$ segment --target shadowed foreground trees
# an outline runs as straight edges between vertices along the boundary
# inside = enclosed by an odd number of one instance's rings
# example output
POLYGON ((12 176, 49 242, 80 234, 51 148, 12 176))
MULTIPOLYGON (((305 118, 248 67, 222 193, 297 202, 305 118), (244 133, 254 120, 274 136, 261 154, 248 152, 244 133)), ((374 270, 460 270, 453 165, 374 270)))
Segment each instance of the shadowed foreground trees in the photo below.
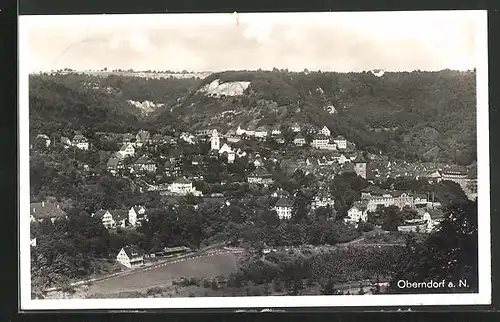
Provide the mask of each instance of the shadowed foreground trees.
POLYGON ((436 231, 423 243, 417 243, 411 239, 407 242, 405 259, 401 261, 388 290, 391 293, 439 293, 448 292, 452 293, 463 292, 477 292, 478 288, 478 242, 477 219, 478 213, 476 200, 451 205, 446 211, 447 216, 436 231), (410 282, 446 281, 446 288, 419 288, 413 289, 399 288, 396 283, 400 280, 406 280, 410 282), (460 280, 467 281, 468 287, 457 287, 460 280), (456 287, 448 287, 448 282, 454 283, 456 287))

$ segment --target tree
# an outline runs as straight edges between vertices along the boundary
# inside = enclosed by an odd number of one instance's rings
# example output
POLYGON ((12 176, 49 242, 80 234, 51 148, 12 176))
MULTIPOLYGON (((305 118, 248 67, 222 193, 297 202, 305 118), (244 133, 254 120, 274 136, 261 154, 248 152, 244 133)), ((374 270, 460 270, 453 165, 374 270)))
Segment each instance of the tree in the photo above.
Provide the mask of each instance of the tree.
POLYGON ((405 206, 402 210, 401 212, 402 220, 412 220, 418 218, 418 212, 414 209, 411 208, 407 206, 405 206))
POLYGON ((376 295, 377 294, 381 294, 381 292, 380 281, 378 277, 377 277, 376 281, 371 289, 372 294, 376 295))
POLYGON ((299 295, 300 291, 304 289, 304 287, 302 279, 295 277, 294 279, 288 280, 285 281, 286 287, 287 295, 295 296, 299 295))
POLYGON ((263 288, 263 294, 265 295, 269 295, 271 294, 269 285, 268 283, 264 283, 263 288))
POLYGON ((321 293, 321 294, 326 295, 333 295, 337 292, 334 284, 333 279, 329 278, 326 283, 322 286, 321 293))
POLYGON ((414 238, 407 241, 406 250, 399 266, 395 268, 395 273, 388 289, 390 293, 424 293, 434 292, 438 293, 447 292, 478 292, 478 246, 477 223, 477 200, 464 203, 459 202, 450 205, 444 212, 448 215, 440 224, 435 232, 431 234, 425 242, 417 243, 414 238), (450 287, 431 289, 414 289, 398 288, 397 283, 401 279, 415 281, 427 281, 431 279, 438 281, 444 280, 455 283, 454 287, 450 287), (469 287, 458 287, 458 280, 466 280, 469 287))
POLYGON ((361 284, 360 282, 359 287, 358 295, 363 295, 367 293, 364 291, 364 289, 362 283, 361 284))
POLYGON ((219 289, 217 281, 214 279, 213 279, 211 283, 211 287, 213 290, 217 290, 219 289))
POLYGON ((278 278, 274 278, 273 281, 273 287, 274 291, 279 293, 283 291, 281 280, 278 278))
POLYGON ((382 224, 382 229, 389 231, 398 231, 398 226, 400 226, 402 222, 401 213, 398 207, 396 206, 389 206, 384 209, 382 217, 383 217, 382 224))

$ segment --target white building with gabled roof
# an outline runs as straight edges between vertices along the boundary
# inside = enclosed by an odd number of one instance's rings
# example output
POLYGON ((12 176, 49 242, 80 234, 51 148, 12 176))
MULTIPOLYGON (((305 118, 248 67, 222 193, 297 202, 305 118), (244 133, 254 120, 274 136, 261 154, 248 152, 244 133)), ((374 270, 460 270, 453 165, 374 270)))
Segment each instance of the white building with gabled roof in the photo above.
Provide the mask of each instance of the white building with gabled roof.
POLYGON ((224 143, 224 144, 219 150, 219 154, 228 153, 233 152, 232 148, 226 143, 224 143))
POLYGON ((136 155, 135 154, 135 149, 132 144, 129 143, 123 144, 120 150, 119 152, 118 150, 118 155, 122 157, 123 158, 136 155))
POLYGON ((128 268, 134 268, 140 266, 144 264, 144 252, 137 247, 133 246, 126 246, 128 247, 123 247, 120 251, 117 256, 117 262, 118 262, 128 268))
POLYGON ((331 133, 327 126, 324 126, 319 132, 319 133, 324 135, 328 137, 332 134, 331 133))

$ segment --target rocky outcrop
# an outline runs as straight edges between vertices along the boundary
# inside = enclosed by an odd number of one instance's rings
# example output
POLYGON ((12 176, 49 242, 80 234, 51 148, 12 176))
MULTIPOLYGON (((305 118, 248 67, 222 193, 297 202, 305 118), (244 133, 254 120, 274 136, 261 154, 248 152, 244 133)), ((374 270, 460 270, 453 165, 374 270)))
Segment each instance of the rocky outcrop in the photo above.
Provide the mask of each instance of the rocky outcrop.
POLYGON ((203 86, 199 91, 207 95, 219 97, 223 95, 226 96, 235 96, 242 95, 249 85, 250 85, 250 81, 243 81, 227 82, 221 83, 219 79, 217 79, 208 84, 203 86))

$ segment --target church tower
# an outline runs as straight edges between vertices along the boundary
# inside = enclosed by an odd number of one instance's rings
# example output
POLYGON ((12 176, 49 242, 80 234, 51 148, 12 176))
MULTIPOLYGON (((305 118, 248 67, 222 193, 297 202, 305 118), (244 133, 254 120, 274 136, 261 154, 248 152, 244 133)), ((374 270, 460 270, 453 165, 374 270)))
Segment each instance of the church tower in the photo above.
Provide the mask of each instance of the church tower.
POLYGON ((365 179, 366 179, 367 166, 366 161, 362 155, 360 153, 354 161, 355 169, 355 173, 359 176, 365 179))
POLYGON ((212 133, 211 140, 211 150, 219 150, 220 148, 220 139, 219 137, 216 129, 214 129, 212 133))

